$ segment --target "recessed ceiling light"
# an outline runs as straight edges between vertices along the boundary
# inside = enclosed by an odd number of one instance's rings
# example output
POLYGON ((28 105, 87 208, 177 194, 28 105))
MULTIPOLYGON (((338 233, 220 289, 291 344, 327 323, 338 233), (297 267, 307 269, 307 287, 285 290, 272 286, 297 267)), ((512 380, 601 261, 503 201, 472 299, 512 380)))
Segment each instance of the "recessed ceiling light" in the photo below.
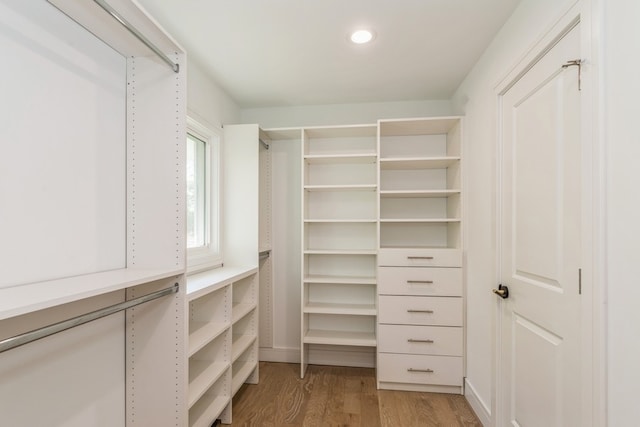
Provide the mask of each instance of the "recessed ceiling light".
POLYGON ((373 32, 368 30, 358 30, 351 33, 350 38, 351 41, 356 44, 364 44, 369 42, 373 40, 374 36, 373 32))

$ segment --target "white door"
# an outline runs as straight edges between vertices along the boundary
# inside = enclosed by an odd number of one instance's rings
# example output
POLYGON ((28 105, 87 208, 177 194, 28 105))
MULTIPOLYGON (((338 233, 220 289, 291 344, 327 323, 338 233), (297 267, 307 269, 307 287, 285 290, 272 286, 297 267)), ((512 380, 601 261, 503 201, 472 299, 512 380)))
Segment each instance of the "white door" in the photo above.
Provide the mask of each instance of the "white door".
POLYGON ((561 67, 569 61, 580 58, 580 33, 578 25, 568 33, 502 96, 501 157, 500 274, 501 283, 508 286, 508 299, 500 299, 501 306, 498 369, 500 379, 498 425, 532 427, 567 427, 579 425, 581 412, 580 391, 580 303, 579 274, 581 254, 581 171, 579 66, 561 67))

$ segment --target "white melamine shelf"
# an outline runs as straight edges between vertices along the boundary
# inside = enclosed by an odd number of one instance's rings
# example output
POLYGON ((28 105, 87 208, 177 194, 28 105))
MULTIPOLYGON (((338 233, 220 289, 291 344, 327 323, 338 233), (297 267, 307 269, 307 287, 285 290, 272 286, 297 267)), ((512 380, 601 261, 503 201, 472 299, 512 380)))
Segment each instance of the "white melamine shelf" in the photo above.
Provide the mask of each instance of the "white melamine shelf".
POLYGON ((431 218, 427 219, 413 218, 386 219, 385 219, 380 218, 380 223, 457 223, 461 222, 461 218, 431 218))
POLYGON ((374 304, 347 304, 325 303, 307 303, 303 308, 303 313, 324 314, 357 315, 364 316, 377 316, 377 310, 374 304))
POLYGON ((236 372, 233 372, 232 389, 232 395, 235 395, 238 390, 251 374, 256 367, 256 362, 247 361, 245 362, 236 362, 236 372))
POLYGON ((380 198, 440 198, 447 197, 460 194, 462 192, 459 190, 450 189, 452 190, 380 190, 380 198))
POLYGON ((393 136, 428 135, 446 134, 455 126, 460 122, 460 118, 452 116, 450 117, 418 118, 412 119, 385 119, 379 121, 380 133, 380 137, 393 136))
POLYGON ((189 324, 189 340, 188 338, 189 346, 188 355, 191 356, 201 349, 216 338, 223 333, 229 328, 230 324, 228 323, 206 322, 190 321, 189 324))
POLYGON ((372 224, 378 222, 378 220, 369 218, 361 219, 308 219, 303 220, 307 224, 314 224, 329 223, 338 224, 342 223, 347 224, 372 224))
POLYGON ((376 138, 377 130, 376 124, 360 124, 356 125, 328 126, 319 126, 303 128, 308 137, 313 139, 318 138, 343 138, 366 137, 376 138))
POLYGON ((377 153, 372 153, 370 154, 329 154, 323 155, 319 154, 311 155, 305 155, 304 159, 307 164, 354 164, 358 163, 362 164, 375 163, 377 159, 377 153))
POLYGON ((374 333, 370 332, 358 332, 338 331, 316 330, 308 330, 304 336, 304 344, 340 345, 374 347, 376 346, 376 338, 374 333))
POLYGON ((255 267, 239 266, 228 267, 227 266, 200 273, 187 276, 187 300, 191 301, 218 289, 256 273, 259 270, 255 267))
MULTIPOLYGON (((240 335, 234 336, 234 340, 232 346, 232 362, 235 362, 245 350, 249 348, 256 340, 257 336, 255 335, 240 335)), ((233 376, 235 377, 235 373, 233 376)))
POLYGON ((28 284, 14 286, 0 289, 0 320, 92 297, 154 281, 182 274, 184 269, 146 270, 128 268, 102 272, 28 284))
POLYGON ((305 191, 314 192, 320 192, 343 191, 374 191, 377 189, 377 185, 373 184, 362 184, 360 185, 305 185, 304 188, 305 191))
POLYGON ((401 157, 380 158, 380 170, 403 170, 426 169, 444 169, 460 162, 460 157, 422 157, 418 158, 414 157, 409 157, 405 158, 401 157))
POLYGON ((376 284, 376 277, 350 277, 336 276, 314 275, 304 277, 304 283, 338 284, 372 285, 376 284))
POLYGON ((361 223, 376 223, 378 219, 304 219, 304 223, 350 223, 354 224, 361 223))
POLYGON ((256 308, 256 304, 239 303, 233 306, 232 311, 232 324, 236 323, 256 308))
POLYGON ((377 249, 337 249, 333 250, 311 249, 307 249, 303 251, 305 255, 377 255, 377 249))
POLYGON ((207 401, 203 399, 198 401, 189 411, 190 427, 210 427, 213 422, 230 402, 231 400, 230 396, 218 396, 211 401, 207 401))
POLYGON ((206 392, 230 367, 230 363, 215 363, 211 361, 203 361, 189 360, 189 378, 188 405, 190 409, 206 392))

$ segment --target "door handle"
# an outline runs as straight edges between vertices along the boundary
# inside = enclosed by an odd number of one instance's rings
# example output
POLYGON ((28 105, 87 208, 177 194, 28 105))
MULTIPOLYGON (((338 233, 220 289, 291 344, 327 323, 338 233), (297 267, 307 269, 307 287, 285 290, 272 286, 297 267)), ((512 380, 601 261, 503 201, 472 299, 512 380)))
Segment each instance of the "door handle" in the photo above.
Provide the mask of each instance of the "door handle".
POLYGON ((501 298, 506 299, 509 297, 509 291, 507 286, 505 285, 500 284, 498 288, 499 289, 492 289, 492 292, 496 294, 501 297, 501 298))

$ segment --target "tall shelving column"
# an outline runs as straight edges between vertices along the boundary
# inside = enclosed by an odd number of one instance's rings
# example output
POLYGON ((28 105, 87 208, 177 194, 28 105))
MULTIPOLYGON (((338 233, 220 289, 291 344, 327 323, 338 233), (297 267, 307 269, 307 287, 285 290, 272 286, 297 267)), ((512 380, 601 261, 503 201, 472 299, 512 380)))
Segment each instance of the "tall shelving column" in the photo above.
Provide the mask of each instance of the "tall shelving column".
POLYGON ((377 209, 377 156, 376 141, 377 127, 373 125, 307 128, 303 133, 302 168, 302 203, 303 221, 302 225, 301 356, 301 377, 304 377, 310 357, 310 350, 315 346, 338 346, 375 347, 376 297, 377 209))
POLYGON ((379 388, 454 393, 462 393, 463 369, 463 337, 464 313, 462 257, 462 177, 461 173, 462 121, 460 117, 384 120, 379 121, 380 179, 379 203, 380 213, 380 247, 378 259, 378 302, 379 306, 378 327, 379 338, 377 371, 379 388))

